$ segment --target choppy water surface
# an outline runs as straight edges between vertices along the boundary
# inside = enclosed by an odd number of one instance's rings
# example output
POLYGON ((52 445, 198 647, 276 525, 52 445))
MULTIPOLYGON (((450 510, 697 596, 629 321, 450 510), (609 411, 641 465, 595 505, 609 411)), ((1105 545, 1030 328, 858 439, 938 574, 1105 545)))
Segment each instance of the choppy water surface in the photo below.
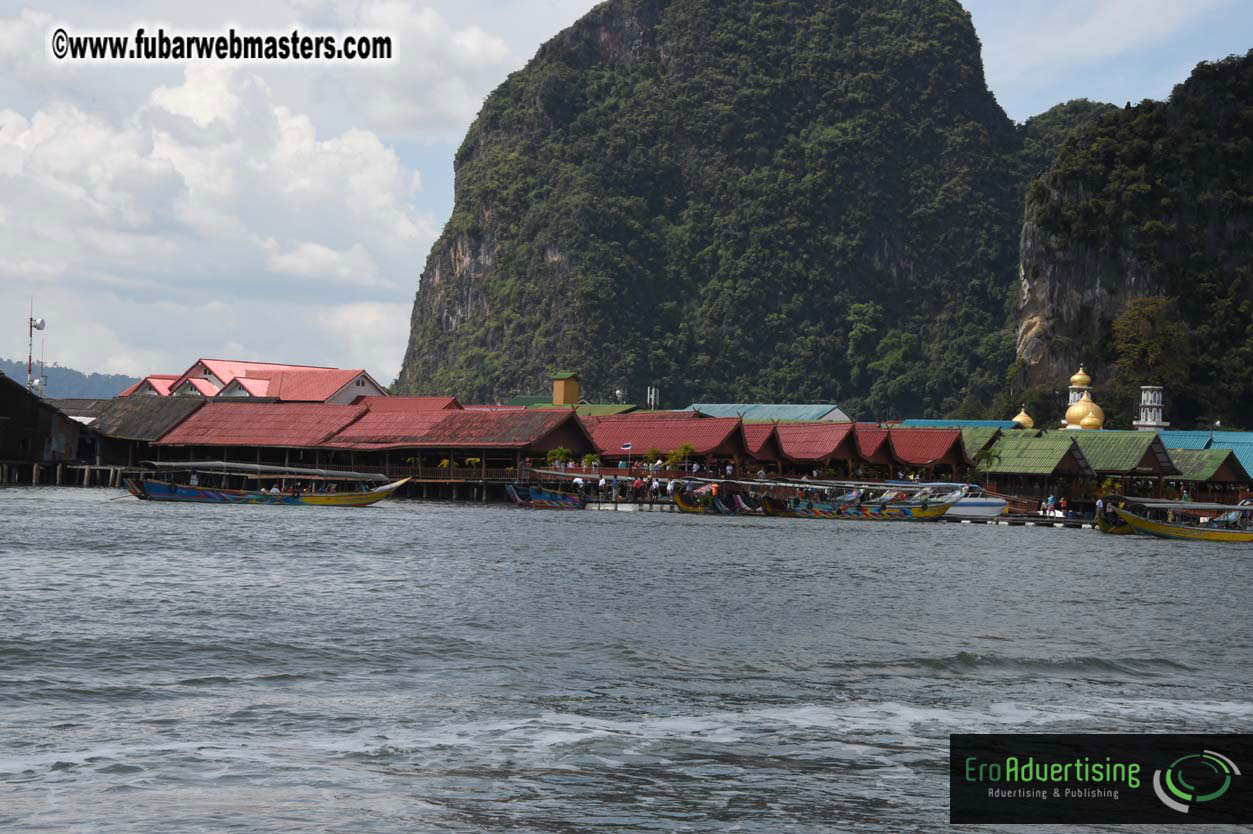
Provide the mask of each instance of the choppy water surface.
POLYGON ((931 830, 947 823, 947 734, 956 731, 1253 731, 1253 621, 1248 602, 1253 559, 1242 547, 1168 543, 1068 530, 704 518, 651 514, 554 512, 395 502, 371 510, 151 505, 102 490, 0 489, 0 830, 466 832, 931 830))

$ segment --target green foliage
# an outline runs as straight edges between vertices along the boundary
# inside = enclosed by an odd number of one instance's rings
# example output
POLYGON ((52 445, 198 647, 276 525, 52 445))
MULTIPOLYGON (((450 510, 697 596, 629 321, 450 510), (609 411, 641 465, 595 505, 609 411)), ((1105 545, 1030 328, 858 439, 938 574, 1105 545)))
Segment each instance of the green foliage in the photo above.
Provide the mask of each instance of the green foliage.
POLYGON ((1192 354, 1188 330, 1177 318, 1176 299, 1161 297, 1143 297, 1131 300, 1113 325, 1116 356, 1115 367, 1120 381, 1135 387, 1146 384, 1159 384, 1173 389, 1187 383, 1188 357, 1192 354))
POLYGON ((584 468, 594 468, 601 465, 601 459, 600 455, 593 453, 589 453, 584 455, 581 462, 584 468))
POLYGON ((474 402, 542 389, 547 366, 578 368, 590 399, 658 384, 671 406, 696 401, 836 401, 863 417, 936 416, 992 400, 1014 351, 1006 311, 1016 270, 1021 208, 1023 139, 985 87, 975 31, 956 0, 616 0, 601 5, 554 39, 489 97, 457 154, 456 209, 423 272, 401 387, 414 393, 449 392, 474 402))
POLYGON ((548 451, 546 458, 549 465, 568 462, 573 459, 573 455, 569 449, 564 447, 557 447, 548 451))
POLYGON ((665 463, 667 467, 672 469, 681 467, 686 468, 687 462, 690 457, 695 454, 695 449, 690 443, 683 443, 668 455, 665 459, 665 463))
POLYGON ((1111 405, 1132 414, 1139 384, 1166 385, 1172 425, 1184 428, 1219 418, 1233 424, 1253 424, 1253 235, 1253 64, 1253 51, 1202 65, 1163 102, 1149 101, 1107 113, 1070 135, 1047 174, 1027 190, 1028 212, 1051 238, 1054 256, 1060 263, 1086 264, 1079 274, 1103 293, 1127 293, 1133 299, 1114 321, 1097 321, 1084 327, 1093 338, 1081 351, 1094 371, 1114 372, 1111 405))

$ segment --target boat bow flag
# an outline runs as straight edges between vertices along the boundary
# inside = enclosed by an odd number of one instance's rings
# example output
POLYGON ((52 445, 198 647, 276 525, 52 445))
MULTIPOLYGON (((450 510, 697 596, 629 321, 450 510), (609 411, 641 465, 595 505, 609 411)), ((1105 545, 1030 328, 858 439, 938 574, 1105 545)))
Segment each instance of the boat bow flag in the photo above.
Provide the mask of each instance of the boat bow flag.
POLYGON ((621 444, 620 448, 624 451, 630 451, 632 448, 632 443, 629 442, 621 444))

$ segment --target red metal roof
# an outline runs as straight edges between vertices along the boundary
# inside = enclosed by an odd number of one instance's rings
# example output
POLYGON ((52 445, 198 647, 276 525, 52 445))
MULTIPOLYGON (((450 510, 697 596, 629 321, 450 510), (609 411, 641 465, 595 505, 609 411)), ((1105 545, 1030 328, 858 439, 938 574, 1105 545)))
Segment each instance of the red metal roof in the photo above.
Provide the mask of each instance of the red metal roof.
POLYGON ((522 412, 448 411, 446 418, 435 424, 423 438, 421 445, 431 447, 484 447, 525 448, 534 445, 567 423, 586 438, 589 448, 592 444, 573 411, 548 411, 529 409, 522 412))
POLYGON ((448 417, 451 410, 385 410, 372 406, 360 419, 345 427, 329 440, 327 445, 339 448, 383 448, 402 445, 419 445, 434 425, 448 417))
POLYGON ((668 453, 686 443, 691 445, 697 455, 711 454, 729 445, 731 451, 738 451, 735 446, 744 446, 739 418, 686 418, 664 414, 643 413, 600 417, 590 428, 598 451, 604 456, 619 457, 626 456, 621 446, 626 443, 632 443, 631 454, 638 456, 653 448, 668 453))
POLYGON ((887 428, 871 423, 857 423, 854 429, 858 453, 864 461, 877 464, 889 464, 893 462, 888 444, 889 432, 887 428))
POLYGON ((958 465, 971 465, 972 461, 967 456, 962 439, 962 431, 958 428, 933 428, 893 427, 890 431, 889 440, 892 452, 897 461, 908 465, 923 466, 935 464, 958 465))
POLYGON ((468 411, 481 411, 500 412, 525 411, 529 407, 522 405, 492 405, 473 404, 469 405, 459 406, 468 411))
POLYGON ((325 402, 363 373, 364 369, 301 369, 293 370, 248 371, 236 379, 243 385, 251 384, 253 380, 267 380, 267 392, 262 395, 288 402, 325 402))
POLYGON ((233 446, 310 447, 320 446, 364 413, 363 407, 317 403, 252 403, 245 401, 210 401, 156 441, 156 445, 210 445, 233 446))
POLYGON ((507 448, 525 449, 534 446, 569 422, 583 436, 589 448, 593 444, 573 413, 530 410, 501 412, 454 409, 416 411, 372 410, 335 435, 325 445, 337 448, 375 449, 392 448, 507 448))
POLYGON ((116 396, 123 397, 129 396, 133 393, 142 385, 146 382, 161 396, 168 396, 172 383, 177 379, 179 375, 171 374, 151 374, 130 386, 116 396))
POLYGON ((361 402, 369 406, 372 412, 387 411, 422 412, 426 411, 459 410, 463 408, 456 397, 397 397, 368 397, 362 398, 361 402))
MULTIPOLYGON (((205 378, 192 377, 185 380, 185 382, 195 389, 203 396, 208 397, 216 396, 219 390, 214 384, 205 378)), ((171 394, 178 388, 181 388, 183 383, 179 383, 171 386, 171 394)))
POLYGON ((841 452, 840 446, 846 443, 854 426, 849 423, 815 422, 817 423, 779 423, 777 429, 783 453, 789 459, 800 462, 825 462, 834 457, 847 458, 853 455, 852 443, 841 452))
POLYGON ((172 388, 176 388, 192 375, 194 371, 202 365, 210 371, 224 386, 238 376, 250 376, 249 371, 261 372, 283 370, 336 370, 319 366, 293 365, 274 363, 199 358, 190 368, 177 378, 172 388))
POLYGON ((248 379, 250 378, 237 377, 229 384, 237 384, 253 397, 266 397, 269 389, 270 381, 268 378, 248 379))
POLYGON ((743 429, 747 451, 754 456, 759 455, 767 444, 775 430, 774 423, 755 423, 744 425, 743 429))

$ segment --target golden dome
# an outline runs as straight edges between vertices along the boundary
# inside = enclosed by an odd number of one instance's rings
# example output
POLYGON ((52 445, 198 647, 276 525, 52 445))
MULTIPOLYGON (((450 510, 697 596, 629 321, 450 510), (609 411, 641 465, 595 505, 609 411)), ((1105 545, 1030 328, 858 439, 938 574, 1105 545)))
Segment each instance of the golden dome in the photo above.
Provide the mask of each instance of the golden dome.
POLYGON ((1065 419, 1067 428, 1102 428, 1105 417, 1103 410, 1091 400, 1090 392, 1085 391, 1080 399, 1070 406, 1066 412, 1065 419), (1084 425, 1088 417, 1095 421, 1095 425, 1084 425))
POLYGON ((1086 387, 1091 385, 1091 378, 1086 372, 1082 364, 1077 373, 1070 378, 1070 385, 1077 387, 1086 387))
POLYGON ((1030 429, 1034 427, 1034 420, 1029 416, 1025 410, 1025 406, 1024 404, 1020 413, 1013 418, 1013 422, 1017 423, 1021 429, 1030 429))
POLYGON ((1103 421, 1097 417, 1095 413, 1091 412, 1083 418, 1080 423, 1081 429, 1088 430, 1094 430, 1101 429, 1103 425, 1103 421))

